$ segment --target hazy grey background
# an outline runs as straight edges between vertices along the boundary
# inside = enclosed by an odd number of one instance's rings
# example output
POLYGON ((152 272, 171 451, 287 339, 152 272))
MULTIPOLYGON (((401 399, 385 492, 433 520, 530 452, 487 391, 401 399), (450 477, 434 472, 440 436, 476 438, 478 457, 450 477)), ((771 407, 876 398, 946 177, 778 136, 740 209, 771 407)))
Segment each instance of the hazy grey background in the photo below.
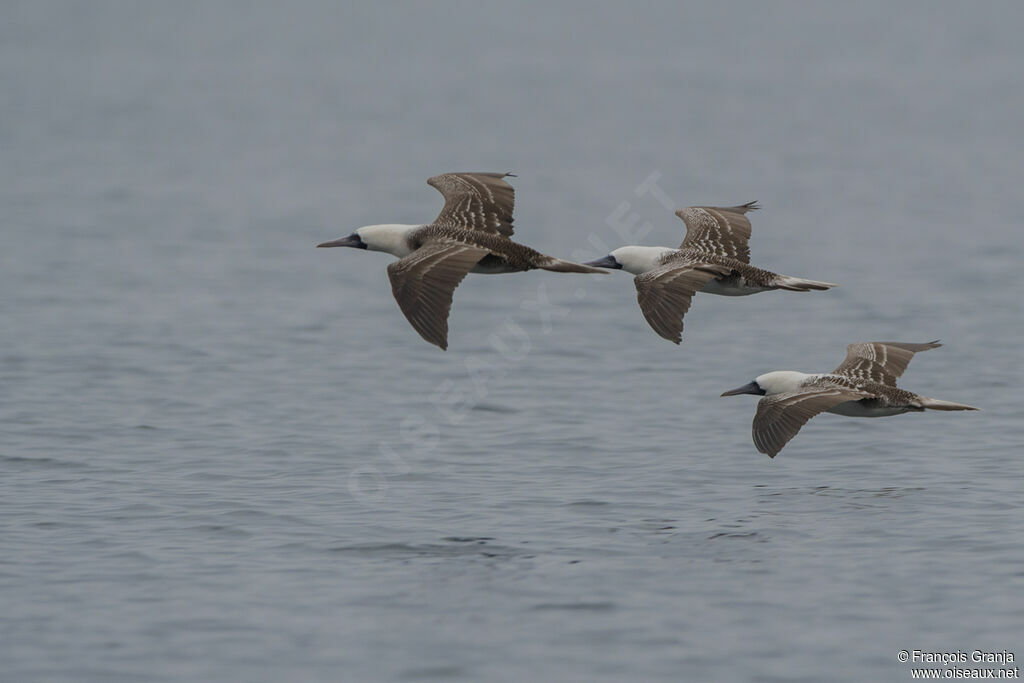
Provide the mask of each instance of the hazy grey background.
POLYGON ((0 658, 4 680, 897 680, 910 679, 897 650, 1020 649, 1024 612, 1021 373, 1022 133, 1024 50, 1021 3, 721 3, 711 6, 509 3, 144 3, 6 2, 0 27, 0 439, 0 658), (681 348, 659 339, 641 319, 630 277, 541 274, 468 278, 456 293, 447 354, 419 340, 393 303, 382 254, 312 248, 366 223, 431 221, 442 204, 426 177, 449 170, 515 170, 517 239, 564 257, 595 240, 619 246, 610 215, 652 224, 646 243, 677 245, 684 226, 638 185, 654 173, 675 204, 763 202, 753 221, 756 265, 843 285, 828 293, 695 298, 681 348), (756 401, 717 395, 770 369, 831 370, 852 340, 934 340, 947 345, 916 358, 901 384, 913 391, 983 407, 982 413, 908 415, 883 421, 817 417, 773 462, 755 451, 748 432, 756 401), (546 327, 531 300, 559 306, 546 327))

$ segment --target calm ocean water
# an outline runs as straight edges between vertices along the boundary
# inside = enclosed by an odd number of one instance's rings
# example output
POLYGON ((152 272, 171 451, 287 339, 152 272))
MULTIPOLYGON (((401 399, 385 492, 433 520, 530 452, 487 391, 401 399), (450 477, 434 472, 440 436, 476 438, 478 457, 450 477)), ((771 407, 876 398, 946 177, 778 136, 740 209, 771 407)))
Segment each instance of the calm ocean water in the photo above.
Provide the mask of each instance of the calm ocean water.
POLYGON ((847 8, 754 2, 685 9, 673 3, 621 5, 334 3, 11 3, 0 26, 0 209, 0 664, 3 681, 338 680, 910 680, 898 650, 1009 650, 1024 659, 1024 534, 1020 263, 1024 256, 1020 113, 1024 108, 1024 7, 1018 3, 862 3, 847 8), (827 293, 695 298, 681 348, 659 339, 642 320, 629 276, 470 276, 456 292, 448 353, 420 341, 393 303, 382 254, 312 248, 370 222, 429 222, 442 204, 426 177, 447 170, 515 170, 518 240, 557 256, 600 256, 631 229, 647 244, 677 245, 684 227, 643 183, 655 182, 676 206, 761 201, 751 246, 757 266, 842 285, 827 293), (945 347, 917 357, 900 384, 919 393, 980 406, 982 413, 912 414, 881 421, 819 416, 772 462, 750 442, 754 397, 717 397, 769 369, 831 370, 854 340, 944 341, 945 347))

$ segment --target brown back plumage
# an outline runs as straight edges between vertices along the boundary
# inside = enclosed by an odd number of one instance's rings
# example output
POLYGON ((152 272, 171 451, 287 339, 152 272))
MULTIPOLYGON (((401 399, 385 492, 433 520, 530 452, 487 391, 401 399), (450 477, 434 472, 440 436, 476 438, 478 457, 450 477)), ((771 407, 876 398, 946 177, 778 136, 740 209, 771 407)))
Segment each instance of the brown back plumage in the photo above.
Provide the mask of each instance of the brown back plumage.
POLYGON ((434 223, 498 234, 510 237, 513 233, 514 188, 502 179, 513 174, 476 172, 472 173, 446 173, 429 178, 427 182, 438 190, 445 198, 445 204, 434 223))
POLYGON ((733 207, 689 207, 678 210, 675 214, 686 223, 687 233, 679 249, 695 249, 711 254, 733 258, 745 263, 750 263, 749 241, 751 234, 751 224, 745 215, 748 211, 760 209, 756 201, 733 207))

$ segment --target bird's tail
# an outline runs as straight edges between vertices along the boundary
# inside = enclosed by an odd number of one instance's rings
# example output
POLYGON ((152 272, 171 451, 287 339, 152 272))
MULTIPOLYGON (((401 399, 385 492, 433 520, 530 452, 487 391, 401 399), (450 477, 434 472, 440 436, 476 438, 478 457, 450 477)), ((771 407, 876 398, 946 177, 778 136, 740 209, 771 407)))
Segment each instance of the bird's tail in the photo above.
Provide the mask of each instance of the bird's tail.
POLYGON ((548 256, 544 257, 536 261, 535 265, 539 268, 550 271, 572 273, 596 273, 607 274, 608 271, 603 269, 585 265, 566 260, 548 256))
POLYGON ((923 408, 944 411, 957 411, 968 410, 975 411, 980 409, 968 405, 926 397, 922 397, 920 402, 923 408))
POLYGON ((775 279, 774 284, 777 288, 789 291, 796 291, 803 292, 815 290, 826 290, 839 285, 831 283, 799 278, 784 275, 780 275, 775 279))

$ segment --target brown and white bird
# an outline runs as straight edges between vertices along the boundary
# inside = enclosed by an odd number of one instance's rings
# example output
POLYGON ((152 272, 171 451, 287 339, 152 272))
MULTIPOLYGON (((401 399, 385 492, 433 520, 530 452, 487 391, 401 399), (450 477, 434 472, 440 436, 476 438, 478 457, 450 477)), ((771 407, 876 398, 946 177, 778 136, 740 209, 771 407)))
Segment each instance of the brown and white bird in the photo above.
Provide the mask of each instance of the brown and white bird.
POLYGON ((760 208, 755 201, 734 207, 690 207, 678 210, 676 214, 686 224, 686 234, 678 249, 666 247, 630 246, 619 247, 604 258, 585 263, 591 266, 624 270, 635 275, 638 303, 647 322, 662 337, 679 345, 683 328, 683 317, 689 309, 693 295, 700 292, 729 296, 743 296, 771 290, 805 291, 830 289, 835 284, 786 276, 751 266, 749 244, 751 225, 745 213, 760 208))
POLYGON ((504 179, 510 173, 448 173, 432 177, 426 182, 441 192, 446 202, 434 223, 423 225, 385 224, 361 227, 349 236, 322 243, 317 247, 350 247, 390 253, 400 258, 387 268, 394 296, 407 319, 423 339, 443 349, 447 348, 448 319, 454 290, 468 273, 510 273, 538 269, 560 272, 587 273, 606 273, 600 269, 548 256, 511 240, 513 225, 514 189, 504 179))
POLYGON ((809 419, 821 412, 828 412, 851 417, 882 417, 929 409, 945 411, 979 410, 967 405, 930 398, 897 388, 896 381, 906 369, 914 354, 941 346, 937 341, 926 343, 867 342, 848 344, 846 360, 829 374, 808 374, 792 371, 775 371, 764 374, 744 386, 725 392, 721 396, 745 394, 762 395, 753 422, 753 440, 758 450, 773 458, 809 419))

